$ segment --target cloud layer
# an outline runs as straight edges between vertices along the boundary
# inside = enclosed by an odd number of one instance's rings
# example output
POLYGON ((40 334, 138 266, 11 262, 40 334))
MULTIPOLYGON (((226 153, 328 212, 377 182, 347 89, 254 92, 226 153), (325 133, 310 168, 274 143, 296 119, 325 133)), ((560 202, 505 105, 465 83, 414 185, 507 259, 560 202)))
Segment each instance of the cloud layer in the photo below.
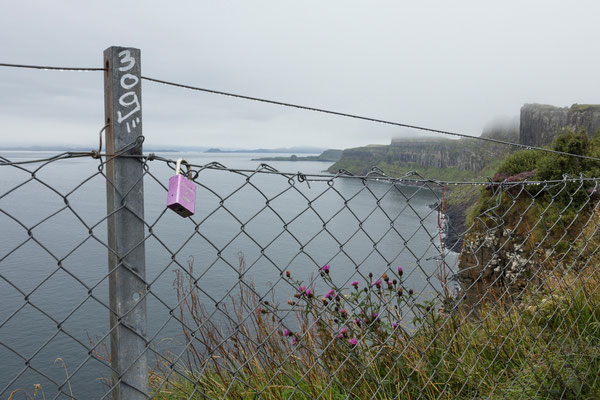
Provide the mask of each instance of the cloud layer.
MULTIPOLYGON (((600 29, 596 20, 600 12, 600 3, 592 1, 508 1, 492 3, 479 1, 439 2, 280 1, 174 2, 147 1, 135 3, 110 0, 96 3, 67 1, 7 2, 0 17, 0 30, 3 40, 2 62, 74 66, 101 66, 103 49, 114 44, 141 48, 144 75, 216 89, 478 135, 486 122, 500 115, 515 116, 524 102, 539 102, 560 105, 599 102, 600 84, 597 73, 600 57, 596 44, 600 29)), ((246 148, 304 145, 340 148, 387 142, 393 134, 421 134, 396 128, 189 91, 143 82, 144 131, 149 145, 179 145, 246 148)), ((0 68, 0 145, 93 144, 103 121, 102 73, 35 71, 0 68)))

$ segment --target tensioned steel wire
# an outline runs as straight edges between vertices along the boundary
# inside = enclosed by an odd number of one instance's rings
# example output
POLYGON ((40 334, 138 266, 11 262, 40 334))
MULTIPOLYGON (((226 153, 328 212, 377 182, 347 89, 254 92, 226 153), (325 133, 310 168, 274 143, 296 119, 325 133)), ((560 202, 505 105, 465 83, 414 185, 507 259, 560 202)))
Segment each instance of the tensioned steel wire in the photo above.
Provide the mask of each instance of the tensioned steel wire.
MULTIPOLYGON (((550 149, 538 146, 528 145, 493 138, 478 136, 474 136, 463 133, 426 127, 350 113, 309 106, 269 99, 200 87, 146 76, 142 76, 141 79, 159 84, 212 94, 269 104, 273 105, 338 116, 348 118, 412 129, 417 131, 421 131, 440 134, 450 136, 476 140, 499 144, 529 150, 534 150, 571 157, 596 161, 600 161, 600 158, 550 149)), ((105 71, 105 68, 83 67, 71 67, 49 66, 18 64, 8 63, 0 63, 0 67, 6 67, 55 71, 75 71, 84 72, 105 71)))
MULTIPOLYGON (((218 163, 192 164, 193 179, 201 193, 214 199, 205 203, 201 215, 177 222, 177 229, 183 233, 174 244, 162 237, 160 227, 170 211, 164 207, 143 217, 148 230, 144 242, 165 253, 170 260, 145 279, 147 290, 142 299, 161 304, 147 319, 156 322, 154 331, 145 338, 146 352, 155 359, 151 397, 160 398, 178 386, 187 386, 182 398, 235 398, 241 387, 258 398, 267 398, 284 380, 290 388, 280 398, 325 398, 331 389, 351 398, 365 395, 360 382, 369 381, 374 387, 366 398, 432 398, 455 397, 509 398, 516 388, 523 390, 517 398, 530 398, 532 382, 518 378, 525 375, 539 382, 538 393, 554 390, 566 395, 560 373, 567 373, 578 383, 580 396, 590 390, 589 375, 595 373, 586 360, 597 355, 598 349, 572 331, 559 337, 551 332, 562 329, 573 313, 577 322, 590 317, 583 312, 596 300, 595 261, 598 254, 598 178, 566 177, 562 180, 478 183, 487 201, 465 232, 455 232, 464 240, 459 260, 454 262, 440 240, 440 231, 447 237, 453 225, 434 223, 445 200, 443 189, 451 184, 422 178, 415 172, 395 179, 377 169, 364 176, 312 174, 279 171, 263 163, 255 170, 228 168, 218 163), (357 341, 372 347, 366 357, 356 360, 356 352, 346 351, 334 362, 329 358, 351 338, 328 335, 315 339, 326 325, 341 326, 332 320, 343 306, 349 316, 362 312, 345 304, 346 297, 315 298, 331 290, 342 295, 356 280, 378 304, 381 315, 353 330, 357 341), (195 272, 187 262, 187 245, 197 238, 212 249, 195 272), (429 375, 421 382, 423 389, 416 393, 410 382, 420 375, 419 369, 408 368, 399 380, 397 367, 411 359, 417 364, 431 364, 429 375), (451 349, 458 343, 468 343, 463 354, 479 340, 481 360, 466 366, 451 349), (262 197, 265 203, 248 215, 232 200, 247 190, 262 197), (204 284, 211 275, 223 272, 222 267, 237 277, 218 294, 204 284), (186 340, 169 350, 160 343, 169 324, 178 324, 186 340), (301 284, 314 292, 314 301, 299 291, 294 261, 300 258, 313 275, 301 284), (250 226, 266 214, 280 227, 265 238, 255 236, 250 226), (236 247, 241 237, 258 253, 241 264, 226 253, 236 247), (222 219, 225 214, 239 230, 229 230, 224 242, 208 227, 213 219, 222 219), (239 176, 241 183, 224 191, 212 186, 207 174, 239 176), (178 282, 186 282, 175 301, 158 283, 170 276, 175 267, 178 282), (285 265, 271 252, 283 237, 290 237, 292 253, 285 265), (252 283, 253 272, 266 264, 273 270, 270 287, 252 283), (331 276, 336 276, 336 260, 342 256, 351 267, 338 280, 329 280, 322 266, 332 264, 331 276), (220 397, 201 378, 217 372, 226 377, 220 397), (315 231, 302 237, 294 226, 308 214, 315 216, 315 231), (528 353, 542 359, 516 364, 523 355, 508 345, 528 341, 528 353), (339 249, 325 256, 310 246, 326 238, 339 249), (489 363, 488 368, 499 370, 497 377, 468 374, 480 363, 489 363), (296 197, 303 205, 292 215, 286 215, 286 207, 276 201, 296 197), (387 291, 390 285, 396 295, 402 289, 402 310, 395 311, 387 291), (260 385, 250 379, 247 370, 261 367, 267 375, 260 385), (312 316, 299 325, 293 319, 310 301, 312 316), (389 276, 371 275, 370 257, 377 259, 389 276), (351 251, 358 238, 372 248, 359 257, 351 251), (424 210, 418 203, 422 194, 430 195, 438 204, 424 210), (373 367, 389 355, 389 363, 379 376, 372 375, 373 367), (323 209, 318 203, 328 196, 339 200, 333 209, 323 209), (352 228, 343 234, 334 227, 339 220, 352 221, 352 228), (312 360, 296 375, 289 370, 300 359, 312 360), (265 333, 255 331, 258 318, 271 320, 265 333), (379 232, 368 224, 377 217, 389 227, 379 232), (307 385, 316 375, 323 381, 317 393, 307 385), (411 260, 401 276, 393 268, 403 260, 411 260), (419 227, 414 230, 405 229, 409 217, 417 218, 419 227), (358 184, 355 192, 348 192, 341 184, 347 180, 358 184), (370 335, 377 324, 388 326, 381 336, 370 335), (398 244, 394 251, 385 250, 384 242, 390 238, 398 244), (441 347, 445 349, 433 363, 426 357, 441 347), (503 336, 501 326, 514 327, 514 336, 503 336), (395 208, 387 200, 395 195, 404 206, 395 208), (244 354, 244 359, 226 360, 224 354, 244 354), (248 298, 236 305, 234 299, 241 290, 248 298), (417 276, 423 284, 412 292, 410 285, 417 276), (345 376, 349 367, 357 369, 350 383, 345 376), (498 376, 513 375, 510 388, 498 376), (471 325, 471 330, 447 330, 460 325, 471 325), (280 186, 274 187, 262 178, 277 179, 280 186), (427 269, 432 260, 440 264, 438 269, 427 269), (399 385, 390 396, 389 382, 399 385), (390 356, 389 351, 402 343, 402 348, 390 356), (291 305, 280 298, 287 291, 291 305), (457 385, 455 376, 468 376, 457 385), (361 210, 358 199, 368 204, 361 210), (544 316, 540 326, 535 315, 544 316), (421 317, 436 314, 434 319, 421 317)), ((70 319, 91 301, 114 314, 100 288, 112 271, 107 271, 92 285, 68 265, 69 257, 88 241, 93 241, 108 251, 113 251, 96 232, 108 215, 90 223, 70 199, 96 178, 107 180, 104 170, 106 155, 99 159, 97 169, 68 192, 58 190, 42 176, 46 169, 73 159, 98 157, 98 152, 63 153, 37 160, 0 159, 0 168, 30 176, 0 194, 0 202, 30 185, 43 184, 65 205, 32 223, 23 223, 21 216, 0 203, 0 212, 27 233, 27 239, 0 254, 0 278, 23 298, 0 324, 0 330, 22 317, 25 307, 32 307, 57 327, 34 348, 23 351, 2 340, 0 345, 23 363, 8 378, 1 395, 10 394, 30 372, 44 379, 46 396, 82 398, 68 388, 79 383, 87 364, 98 363, 111 372, 110 361, 99 352, 112 331, 107 327, 92 343, 86 343, 68 325, 70 319), (34 243, 57 265, 28 290, 2 271, 2 263, 29 243, 34 243), (88 293, 77 302, 64 305, 70 310, 60 319, 48 312, 34 295, 60 271, 69 275, 88 293), (36 232, 64 211, 74 215, 87 232, 73 248, 60 255, 36 232), (36 358, 53 348, 53 340, 59 335, 68 337, 84 354, 67 376, 60 380, 35 364, 36 358)), ((155 172, 170 173, 175 161, 156 155, 138 157, 143 164, 145 185, 166 193, 166 182, 155 172)), ((111 383, 95 398, 109 398, 116 385, 128 383, 120 380, 111 383)), ((599 327, 591 325, 588 334, 597 335, 599 327)), ((127 212, 126 200, 117 212, 127 212)))

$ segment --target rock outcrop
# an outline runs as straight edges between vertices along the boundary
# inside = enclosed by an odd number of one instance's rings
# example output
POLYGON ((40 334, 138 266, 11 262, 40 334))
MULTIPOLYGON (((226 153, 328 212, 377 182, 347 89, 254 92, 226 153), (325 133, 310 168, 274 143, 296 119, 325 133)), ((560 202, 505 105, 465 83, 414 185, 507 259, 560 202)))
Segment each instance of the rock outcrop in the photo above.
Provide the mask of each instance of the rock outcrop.
POLYGON ((500 149, 495 146, 476 146, 473 140, 465 139, 456 140, 446 139, 392 139, 388 157, 390 161, 412 165, 416 165, 429 168, 454 168, 465 171, 479 171, 486 167, 489 162, 497 153, 500 149))
POLYGON ((393 175, 400 175, 412 169, 424 174, 426 177, 445 180, 462 179, 470 180, 482 177, 482 173, 491 163, 508 155, 512 149, 502 145, 486 142, 480 142, 473 139, 464 139, 456 140, 440 138, 430 138, 414 139, 394 138, 389 146, 381 145, 347 149, 343 151, 341 159, 329 168, 329 172, 335 172, 342 168, 356 174, 363 174, 369 171, 372 167, 376 166, 393 175))
POLYGON ((518 288, 524 285, 526 276, 535 264, 534 258, 524 247, 521 240, 517 240, 510 229, 504 228, 497 228, 465 239, 459 262, 459 278, 462 288, 473 291, 480 288, 484 291, 491 286, 505 286, 513 288, 518 288))
POLYGON ((535 104, 525 104, 521 109, 519 139, 521 144, 536 146, 545 146, 552 142, 553 138, 563 129, 568 127, 577 130, 584 129, 590 136, 600 130, 600 105, 581 105, 575 104, 570 107, 557 107, 549 105, 535 104))

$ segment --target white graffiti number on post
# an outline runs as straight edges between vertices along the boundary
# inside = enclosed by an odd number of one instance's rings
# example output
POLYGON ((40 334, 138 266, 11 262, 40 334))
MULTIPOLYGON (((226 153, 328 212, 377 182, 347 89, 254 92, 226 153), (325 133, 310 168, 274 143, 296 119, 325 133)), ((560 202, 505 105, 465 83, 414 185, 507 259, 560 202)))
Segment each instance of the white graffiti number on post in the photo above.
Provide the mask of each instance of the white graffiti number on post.
MULTIPOLYGON (((125 108, 125 116, 121 110, 117 110, 117 120, 119 124, 125 121, 141 110, 141 106, 137 94, 133 91, 129 91, 121 95, 118 101, 120 105, 125 108)), ((130 71, 135 65, 135 58, 131 56, 130 50, 124 50, 117 55, 120 57, 120 64, 119 71, 122 72, 130 71)), ((139 78, 131 73, 125 73, 120 79, 120 85, 124 90, 129 90, 135 87, 139 82, 139 78)), ((140 122, 139 116, 138 116, 126 122, 127 130, 130 134, 132 126, 134 129, 140 122)))
POLYGON ((135 64, 135 60, 131 55, 131 54, 130 50, 124 50, 117 55, 121 57, 120 62, 122 64, 127 64, 127 65, 119 67, 119 71, 123 72, 128 71, 133 68, 135 64))

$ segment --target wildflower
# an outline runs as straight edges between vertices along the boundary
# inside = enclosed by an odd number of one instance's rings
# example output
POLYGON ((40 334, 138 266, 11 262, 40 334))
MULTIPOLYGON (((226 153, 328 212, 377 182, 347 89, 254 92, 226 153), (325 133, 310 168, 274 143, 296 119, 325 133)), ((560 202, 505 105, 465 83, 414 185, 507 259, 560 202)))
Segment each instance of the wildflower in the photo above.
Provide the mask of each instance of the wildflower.
POLYGON ((382 287, 381 286, 381 281, 382 283, 381 279, 379 279, 372 284, 378 288, 382 287))
POLYGON ((291 331, 290 330, 286 328, 286 329, 283 330, 283 335, 286 336, 286 337, 291 335, 291 331))
POLYGON ((370 279, 371 278, 373 277, 373 273, 371 272, 370 271, 368 275, 370 279))
POLYGON ((298 287, 298 290, 301 294, 305 292, 306 291, 306 287, 303 285, 302 285, 298 287))
POLYGON ((346 317, 344 316, 347 316, 347 312, 346 310, 342 308, 342 309, 339 310, 339 312, 342 316, 346 317))
POLYGON ((389 280, 389 278, 385 272, 382 276, 382 279, 386 282, 390 281, 389 280))
POLYGON ((293 306, 297 303, 296 302, 292 300, 288 300, 288 305, 293 306))
POLYGON ((326 266, 325 264, 322 268, 322 271, 326 273, 327 274, 329 273, 330 267, 328 264, 326 266))
POLYGON ((312 297, 312 291, 309 287, 305 292, 306 296, 311 297, 312 297))
POLYGON ((355 324, 359 326, 360 326, 361 320, 360 316, 359 318, 358 316, 354 321, 355 324))
POLYGON ((403 270, 401 266, 398 266, 398 272, 399 276, 402 276, 403 274, 403 270))
POLYGON ((410 289, 409 290, 409 295, 411 295, 412 296, 414 292, 412 288, 410 289))
POLYGON ((337 337, 338 340, 342 340, 344 337, 344 335, 342 334, 338 334, 337 337))
POLYGON ((392 323, 393 328, 397 328, 398 327, 398 323, 394 322, 395 323, 392 323))
POLYGON ((355 280, 351 282, 351 285, 356 289, 357 289, 359 282, 356 280, 355 280))
POLYGON ((339 332, 343 337, 345 337, 347 333, 347 329, 348 330, 345 326, 341 328, 339 332))
POLYGON ((389 290, 393 290, 393 283, 392 281, 388 281, 387 283, 388 287, 389 290))
POLYGON ((403 294, 403 289, 404 288, 400 287, 397 292, 399 296, 402 296, 403 294))
POLYGON ((328 298, 324 297, 322 298, 321 299, 321 300, 323 304, 323 305, 327 305, 328 303, 327 299, 328 298))
POLYGON ((286 277, 290 278, 291 274, 289 270, 286 270, 285 275, 286 273, 286 277))
POLYGON ((378 315, 377 311, 376 313, 375 311, 372 315, 372 319, 374 320, 377 319, 378 315))
POLYGON ((298 340, 296 336, 295 336, 293 336, 291 340, 291 344, 295 346, 296 344, 297 346, 298 340))
POLYGON ((354 347, 357 343, 357 338, 353 337, 354 338, 349 339, 349 344, 354 347))
POLYGON ((334 289, 330 289, 332 290, 329 290, 325 296, 325 298, 330 299, 333 297, 336 297, 336 294, 334 289))
POLYGON ((397 284, 397 280, 395 279, 392 281, 395 286, 397 284))

